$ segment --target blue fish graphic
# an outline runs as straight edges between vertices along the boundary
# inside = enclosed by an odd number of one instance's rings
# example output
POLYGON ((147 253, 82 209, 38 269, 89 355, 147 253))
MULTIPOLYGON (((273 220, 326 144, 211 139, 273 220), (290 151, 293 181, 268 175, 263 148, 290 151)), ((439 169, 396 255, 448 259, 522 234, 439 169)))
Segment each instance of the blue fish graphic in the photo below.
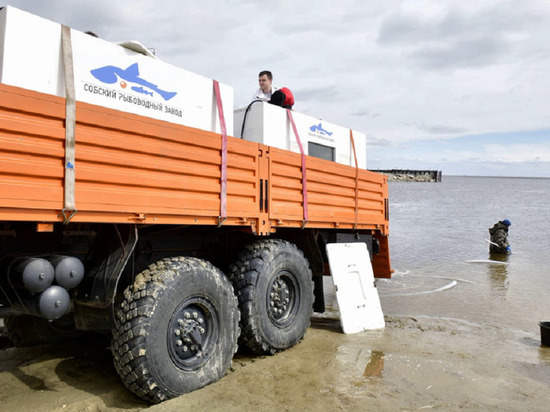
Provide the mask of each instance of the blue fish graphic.
POLYGON ((153 96, 153 92, 148 91, 143 88, 144 87, 138 86, 134 86, 130 88, 139 93, 147 95, 153 96))
MULTIPOLYGON (((119 78, 128 82, 143 86, 159 94, 165 101, 169 100, 175 96, 178 92, 170 92, 159 89, 157 85, 149 82, 139 76, 139 71, 138 64, 134 63, 125 69, 110 65, 91 70, 91 74, 100 81, 109 84, 113 84, 117 82, 119 78)), ((132 87, 133 90, 142 93, 146 91, 142 88, 140 90, 136 90, 136 88, 132 87)))
POLYGON ((319 132, 320 134, 324 134, 330 136, 334 133, 333 132, 329 132, 322 127, 322 123, 317 124, 319 125, 314 125, 310 127, 310 130, 313 132, 319 132))

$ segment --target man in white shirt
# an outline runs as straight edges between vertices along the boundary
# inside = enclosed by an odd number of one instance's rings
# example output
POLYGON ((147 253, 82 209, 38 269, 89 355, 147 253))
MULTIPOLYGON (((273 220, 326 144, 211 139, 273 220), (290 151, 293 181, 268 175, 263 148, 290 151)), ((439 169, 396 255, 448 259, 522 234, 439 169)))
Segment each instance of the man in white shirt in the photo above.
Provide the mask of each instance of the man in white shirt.
POLYGON ((255 93, 252 97, 252 101, 258 100, 268 102, 271 98, 272 93, 278 89, 272 85, 272 72, 265 70, 259 73, 259 83, 260 87, 255 93))

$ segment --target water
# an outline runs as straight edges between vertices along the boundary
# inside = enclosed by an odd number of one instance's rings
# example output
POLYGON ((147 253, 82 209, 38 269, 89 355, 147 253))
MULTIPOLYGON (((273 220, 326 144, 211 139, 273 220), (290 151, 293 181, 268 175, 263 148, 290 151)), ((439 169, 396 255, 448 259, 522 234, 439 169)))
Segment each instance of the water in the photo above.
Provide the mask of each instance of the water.
POLYGON ((442 183, 390 182, 390 250, 394 272, 392 280, 378 280, 378 289, 385 314, 405 314, 411 316, 431 316, 455 318, 478 323, 520 329, 533 336, 539 334, 538 321, 550 319, 550 243, 546 226, 550 219, 550 179, 467 177, 444 176, 442 183), (506 218, 512 221, 508 238, 513 251, 511 255, 489 255, 488 228, 498 221, 506 218), (474 263, 469 261, 499 259, 508 264, 474 263))

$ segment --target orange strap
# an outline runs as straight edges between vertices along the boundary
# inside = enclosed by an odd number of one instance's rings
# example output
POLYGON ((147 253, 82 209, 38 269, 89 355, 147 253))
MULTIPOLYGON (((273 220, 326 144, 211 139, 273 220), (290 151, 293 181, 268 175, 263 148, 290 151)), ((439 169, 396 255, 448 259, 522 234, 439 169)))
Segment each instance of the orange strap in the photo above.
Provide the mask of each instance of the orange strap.
POLYGON ((301 155, 302 182, 303 209, 303 228, 309 222, 308 213, 307 187, 306 168, 306 156, 304 152, 302 144, 290 109, 286 109, 287 111, 288 118, 291 124, 299 147, 301 155))
POLYGON ((67 26, 62 26, 62 47, 65 83, 66 110, 65 127, 65 151, 64 174, 64 204, 62 212, 64 220, 64 224, 68 224, 71 218, 76 214, 75 191, 75 142, 76 108, 73 58, 71 36, 71 29, 67 26))
POLYGON ((355 221, 354 228, 357 228, 358 222, 358 165, 355 146, 354 142, 353 133, 351 129, 350 130, 350 140, 353 152, 354 159, 355 163, 355 213, 355 221))
POLYGON ((220 90, 218 81, 214 80, 214 89, 222 136, 221 159, 220 195, 220 208, 219 225, 221 226, 227 218, 227 146, 227 133, 220 90))

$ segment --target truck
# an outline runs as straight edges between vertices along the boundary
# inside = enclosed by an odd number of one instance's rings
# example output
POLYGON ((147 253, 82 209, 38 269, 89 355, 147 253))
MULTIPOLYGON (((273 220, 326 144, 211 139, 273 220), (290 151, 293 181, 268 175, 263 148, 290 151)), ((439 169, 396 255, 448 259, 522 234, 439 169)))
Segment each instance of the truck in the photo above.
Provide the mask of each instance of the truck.
POLYGON ((361 241, 367 244, 375 277, 390 277, 388 189, 386 176, 369 171, 356 160, 366 152, 366 147, 355 148, 354 130, 329 142, 329 126, 318 119, 300 118, 311 128, 311 139, 297 129, 300 113, 259 101, 249 110, 232 110, 232 89, 215 81, 177 70, 152 56, 138 41, 117 45, 8 6, 0 10, 1 37, 0 86, 0 315, 13 342, 23 345, 69 336, 71 332, 94 331, 112 334, 111 347, 115 368, 125 386, 143 400, 156 404, 212 383, 224 376, 238 347, 258 355, 271 355, 291 347, 303 340, 313 312, 324 312, 323 276, 330 276, 326 244, 361 241), (272 130, 260 130, 243 123, 266 125, 271 115, 279 118, 274 138, 257 137, 272 130), (40 31, 38 39, 20 35, 31 27, 40 31), (348 156, 333 157, 341 143, 348 156), (175 102, 179 96, 190 98, 193 103, 175 102), (174 82, 163 82, 169 74, 174 73, 174 82), (246 129, 249 137, 238 134, 246 129))

